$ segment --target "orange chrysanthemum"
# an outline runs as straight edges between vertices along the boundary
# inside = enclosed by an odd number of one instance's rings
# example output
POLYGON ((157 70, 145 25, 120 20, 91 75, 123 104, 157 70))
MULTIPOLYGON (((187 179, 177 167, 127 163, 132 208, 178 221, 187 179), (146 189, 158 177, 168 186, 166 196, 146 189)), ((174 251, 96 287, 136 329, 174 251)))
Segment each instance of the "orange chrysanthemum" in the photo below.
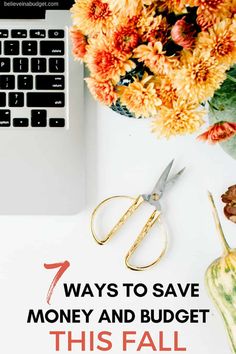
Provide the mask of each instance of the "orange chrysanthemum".
POLYGON ((154 42, 159 41, 163 43, 164 45, 167 41, 169 36, 168 30, 169 32, 169 26, 167 21, 166 18, 161 15, 156 16, 156 6, 149 6, 151 7, 144 8, 141 13, 137 20, 137 27, 141 38, 143 42, 154 42))
POLYGON ((164 12, 162 11, 174 12, 177 14, 187 13, 186 6, 186 1, 184 0, 157 0, 157 4, 159 11, 164 12))
POLYGON ((197 14, 198 16, 197 21, 202 30, 206 30, 214 24, 223 19, 231 16, 231 0, 189 0, 189 5, 192 6, 198 6, 197 14))
MULTIPOLYGON (((75 5, 71 8, 74 25, 71 30, 71 34, 74 56, 84 61, 90 72, 90 77, 86 79, 88 87, 95 99, 106 105, 111 106, 115 103, 122 105, 136 118, 146 118, 153 117, 153 131, 168 138, 173 135, 181 135, 195 132, 203 124, 205 112, 200 105, 212 97, 219 88, 226 78, 228 69, 236 63, 236 0, 82 0, 75 0, 75 5)), ((236 123, 220 122, 209 128, 199 139, 215 142, 228 139, 236 134, 236 123)))
POLYGON ((159 136, 163 136, 167 138, 178 135, 183 135, 194 132, 199 129, 202 124, 204 123, 203 118, 206 112, 202 111, 196 109, 198 105, 194 102, 179 99, 173 103, 173 108, 168 108, 163 105, 160 109, 159 115, 154 119, 152 124, 153 128, 152 131, 156 133, 159 136))
POLYGON ((113 36, 114 50, 122 54, 131 54, 133 49, 138 45, 139 37, 138 31, 134 28, 130 26, 126 25, 128 26, 123 26, 119 28, 119 29, 115 31, 113 36))
POLYGON ((87 50, 87 41, 86 37, 82 34, 82 32, 77 29, 76 26, 73 26, 70 32, 71 36, 72 44, 72 51, 76 59, 77 58, 83 60, 87 50))
POLYGON ((85 80, 91 93, 94 97, 97 100, 103 104, 110 106, 117 100, 117 95, 115 91, 115 88, 111 81, 104 81, 100 82, 95 79, 90 77, 91 78, 86 78, 85 80))
POLYGON ((71 9, 74 24, 86 35, 95 35, 100 32, 105 32, 111 27, 112 23, 113 16, 108 3, 104 1, 100 0, 77 0, 71 9))
MULTIPOLYGON (((150 29, 147 33, 146 41, 147 39, 149 42, 153 42, 153 43, 157 41, 161 42, 163 45, 167 43, 169 39, 170 33, 170 26, 168 23, 166 18, 162 18, 160 23, 158 27, 150 29)), ((142 38, 145 38, 145 34, 144 37, 142 38)))
POLYGON ((215 25, 206 32, 201 32, 199 35, 197 44, 200 49, 205 51, 210 50, 210 56, 215 58, 221 63, 225 63, 228 67, 236 63, 236 32, 233 28, 232 23, 230 19, 226 19, 215 25))
POLYGON ((96 77, 97 80, 104 81, 111 79, 115 84, 120 80, 120 76, 125 75, 129 71, 135 68, 135 63, 131 60, 129 60, 127 56, 125 57, 118 56, 111 51, 108 45, 105 44, 101 41, 96 41, 93 43, 91 43, 88 49, 86 57, 86 61, 89 69, 91 73, 91 76, 96 77))
POLYGON ((203 10, 209 11, 213 13, 222 11, 221 12, 225 13, 225 11, 227 11, 227 15, 231 4, 231 0, 189 0, 187 1, 190 6, 196 6, 200 8, 203 10))
POLYGON ((109 1, 111 9, 115 12, 119 13, 120 14, 124 14, 131 17, 137 15, 142 9, 144 5, 150 5, 156 0, 111 0, 109 1))
POLYGON ((232 0, 231 9, 232 16, 234 16, 236 13, 236 0, 232 0))
POLYGON ((206 141, 211 144, 215 144, 221 142, 231 139, 232 137, 236 135, 236 123, 231 122, 221 121, 209 127, 208 130, 199 136, 198 135, 198 140, 206 141))
POLYGON ((121 104, 127 107, 137 118, 146 117, 146 118, 155 115, 158 109, 162 102, 158 96, 156 91, 154 82, 152 76, 145 74, 142 80, 140 81, 137 79, 132 83, 127 86, 123 86, 119 87, 119 93, 121 104))
POLYGON ((148 45, 141 45, 134 50, 134 58, 137 58, 139 62, 144 62, 144 63, 154 74, 158 75, 169 74, 172 68, 176 65, 177 61, 178 60, 174 57, 169 57, 165 55, 166 53, 167 52, 163 51, 163 46, 161 42, 157 42, 153 43, 148 43, 148 45))
POLYGON ((205 100, 213 96, 216 89, 218 89, 222 83, 226 78, 226 73, 225 75, 226 67, 224 64, 219 64, 215 57, 210 57, 207 53, 196 51, 194 51, 193 54, 190 52, 184 52, 182 56, 182 61, 183 65, 180 69, 175 71, 173 75, 174 80, 173 83, 174 87, 183 95, 186 95, 200 103, 205 100))
POLYGON ((171 35, 174 42, 180 46, 181 46, 186 49, 191 49, 193 46, 195 42, 196 32, 195 26, 186 22, 185 17, 183 17, 183 18, 177 21, 174 25, 171 31, 171 35))
POLYGON ((157 93, 162 102, 162 105, 167 107, 168 108, 172 108, 173 106, 173 102, 177 101, 178 98, 177 91, 173 86, 172 80, 167 76, 166 76, 157 80, 156 87, 157 93))

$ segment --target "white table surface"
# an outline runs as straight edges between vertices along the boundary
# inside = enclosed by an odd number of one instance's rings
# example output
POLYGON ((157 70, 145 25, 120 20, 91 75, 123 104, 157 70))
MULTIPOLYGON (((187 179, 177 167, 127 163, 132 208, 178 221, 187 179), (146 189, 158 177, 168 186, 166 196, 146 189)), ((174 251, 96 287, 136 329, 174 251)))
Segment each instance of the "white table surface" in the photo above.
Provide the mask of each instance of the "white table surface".
MULTIPOLYGON (((157 336, 157 331, 164 330, 168 338, 175 329, 179 331, 182 344, 188 347, 187 354, 230 354, 227 336, 221 318, 209 298, 204 286, 204 273, 209 264, 222 253, 207 198, 207 190, 211 190, 215 197, 225 232, 231 245, 236 245, 236 226, 224 219, 220 196, 228 187, 236 182, 236 163, 218 146, 213 147, 196 141, 193 136, 159 141, 150 131, 150 123, 146 120, 136 120, 124 118, 94 102, 87 93, 86 98, 86 177, 87 204, 82 212, 77 215, 60 217, 46 216, 0 216, 1 245, 0 250, 0 325, 1 331, 0 352, 4 354, 51 354, 55 353, 53 339, 48 333, 51 330, 72 330, 76 336, 82 330, 99 332, 103 329, 112 330, 114 337, 114 348, 110 353, 122 353, 119 346, 121 330, 136 330, 140 335, 145 329, 157 336), (186 166, 186 171, 173 188, 169 190, 162 202, 168 228, 170 243, 168 252, 160 264, 151 270, 140 273, 132 272, 126 269, 123 262, 124 256, 145 219, 140 212, 109 245, 100 248, 92 239, 89 227, 91 210, 105 197, 116 194, 136 195, 150 192, 160 173, 172 158, 175 158, 173 173, 186 166), (97 325, 95 316, 89 325, 83 323, 74 325, 66 324, 27 324, 26 320, 29 308, 37 309, 62 308, 95 308, 96 315, 102 308, 126 308, 138 311, 142 308, 168 308, 176 311, 181 308, 207 308, 211 311, 206 324, 159 324, 140 325, 138 321, 132 324, 97 325), (65 298, 62 286, 63 282, 86 283, 104 283, 114 282, 120 285, 124 283, 144 283, 150 287, 155 283, 200 283, 200 298, 185 297, 156 299, 150 296, 141 299, 134 297, 126 299, 121 292, 119 298, 65 298), (55 271, 44 270, 43 264, 69 260, 71 265, 54 291, 51 307, 46 304, 46 294, 55 271)), ((155 248, 146 246, 139 256, 144 259, 144 255, 155 256, 155 248)), ((130 346, 129 354, 137 353, 135 346, 130 346)), ((67 353, 64 342, 62 342, 63 354, 67 353)), ((80 353, 79 348, 75 349, 72 353, 80 353)), ((144 353, 152 353, 147 348, 144 353)), ((111 212, 115 214, 115 206, 111 212)))

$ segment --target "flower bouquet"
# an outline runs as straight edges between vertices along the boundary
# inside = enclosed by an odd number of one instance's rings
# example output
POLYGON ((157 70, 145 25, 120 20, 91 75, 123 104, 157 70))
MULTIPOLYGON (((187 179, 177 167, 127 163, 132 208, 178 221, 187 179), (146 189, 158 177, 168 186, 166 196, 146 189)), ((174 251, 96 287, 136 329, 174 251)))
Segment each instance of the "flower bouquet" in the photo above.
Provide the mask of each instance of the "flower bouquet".
MULTIPOLYGON (((160 136, 167 137, 195 132, 203 125, 206 112, 206 102, 210 101, 211 118, 217 126, 211 127, 209 132, 199 137, 213 142, 232 137, 236 132, 236 122, 231 122, 226 127, 217 112, 222 111, 222 104, 228 93, 226 84, 221 94, 221 85, 229 81, 236 85, 235 71, 230 69, 236 62, 236 0, 82 0, 76 0, 71 10, 74 25, 71 30, 74 56, 86 63, 91 76, 85 79, 90 90, 95 99, 128 117, 143 118, 150 118, 152 122, 152 131, 160 136), (211 139, 213 129, 215 133, 224 130, 224 134, 219 134, 218 139, 211 139)), ((223 121, 236 120, 235 113, 235 107, 231 106, 234 115, 223 114, 223 121)), ((228 101, 229 106, 236 103, 228 101)))

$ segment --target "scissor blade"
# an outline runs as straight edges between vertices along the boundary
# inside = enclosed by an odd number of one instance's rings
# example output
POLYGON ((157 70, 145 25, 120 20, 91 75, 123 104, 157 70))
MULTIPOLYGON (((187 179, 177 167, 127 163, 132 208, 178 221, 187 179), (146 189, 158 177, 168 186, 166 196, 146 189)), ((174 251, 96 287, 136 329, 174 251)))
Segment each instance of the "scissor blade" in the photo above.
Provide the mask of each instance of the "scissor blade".
POLYGON ((182 174, 186 168, 181 169, 177 174, 176 174, 172 177, 166 182, 166 186, 168 186, 173 185, 182 174))
POLYGON ((155 194, 157 194, 161 197, 165 188, 168 177, 169 174, 173 164, 174 160, 174 158, 168 165, 163 172, 157 182, 151 194, 157 193, 155 194))

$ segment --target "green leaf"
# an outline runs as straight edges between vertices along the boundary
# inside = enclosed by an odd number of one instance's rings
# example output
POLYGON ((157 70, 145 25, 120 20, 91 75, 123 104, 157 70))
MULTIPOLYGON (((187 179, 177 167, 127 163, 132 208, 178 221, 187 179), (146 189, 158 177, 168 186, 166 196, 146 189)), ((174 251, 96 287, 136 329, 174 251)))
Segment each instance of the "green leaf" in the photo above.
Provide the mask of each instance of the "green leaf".
POLYGON ((225 142, 221 143, 221 146, 225 152, 229 154, 232 158, 236 159, 236 137, 234 137, 229 140, 225 142))
MULTIPOLYGON (((210 123, 213 124, 220 121, 227 121, 236 122, 236 66, 229 70, 227 74, 227 78, 222 85, 219 90, 216 91, 214 96, 211 100, 209 104, 210 105, 209 116, 210 123)), ((236 136, 229 140, 220 144, 223 149, 227 153, 235 159, 236 159, 236 136)))

